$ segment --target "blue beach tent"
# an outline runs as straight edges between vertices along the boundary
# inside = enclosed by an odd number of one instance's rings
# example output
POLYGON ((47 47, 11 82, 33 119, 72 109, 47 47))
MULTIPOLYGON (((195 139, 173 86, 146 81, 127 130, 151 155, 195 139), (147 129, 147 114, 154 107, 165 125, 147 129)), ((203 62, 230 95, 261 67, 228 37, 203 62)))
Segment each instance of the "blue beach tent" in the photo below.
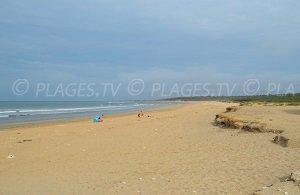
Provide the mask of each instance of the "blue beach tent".
POLYGON ((94 122, 94 123, 99 121, 99 115, 96 115, 93 120, 94 122))

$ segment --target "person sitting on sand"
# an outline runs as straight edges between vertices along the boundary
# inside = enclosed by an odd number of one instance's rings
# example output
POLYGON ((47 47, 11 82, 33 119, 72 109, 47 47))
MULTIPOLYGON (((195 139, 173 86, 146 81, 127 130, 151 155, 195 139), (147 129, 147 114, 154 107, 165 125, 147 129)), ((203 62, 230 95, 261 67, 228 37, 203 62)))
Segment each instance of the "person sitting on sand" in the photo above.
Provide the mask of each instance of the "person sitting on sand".
POLYGON ((99 122, 103 122, 104 116, 102 113, 99 117, 99 122))
POLYGON ((138 113, 138 117, 143 117, 144 113, 143 115, 143 111, 141 111, 138 113))
POLYGON ((105 115, 101 114, 103 115, 96 115, 94 118, 94 122, 103 122, 103 116, 105 115), (101 119, 101 117, 102 117, 102 118, 101 119))

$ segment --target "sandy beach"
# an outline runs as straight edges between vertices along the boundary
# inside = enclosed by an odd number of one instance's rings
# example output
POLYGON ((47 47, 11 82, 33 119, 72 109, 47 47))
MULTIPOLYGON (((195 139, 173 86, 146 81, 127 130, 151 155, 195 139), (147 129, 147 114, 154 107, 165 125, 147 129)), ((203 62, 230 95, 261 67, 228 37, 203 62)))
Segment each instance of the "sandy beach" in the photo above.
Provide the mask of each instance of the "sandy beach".
MULTIPOLYGON (((279 178, 289 175, 291 171, 300 169, 300 147, 285 147, 272 143, 274 133, 254 133, 222 128, 213 125, 216 114, 224 112, 227 107, 235 105, 230 103, 210 102, 199 102, 173 107, 157 109, 144 113, 152 117, 139 118, 133 113, 105 117, 104 123, 94 123, 90 120, 85 120, 15 128, 0 131, 0 194, 251 194, 265 186, 269 186, 278 182, 279 178)), ((295 109, 283 108, 295 121, 291 124, 299 129, 300 122, 295 122, 297 116, 295 109)), ((274 117, 275 124, 282 125, 289 123, 289 119, 278 122, 274 117)), ((268 122, 271 123, 271 119, 267 117, 268 122)))

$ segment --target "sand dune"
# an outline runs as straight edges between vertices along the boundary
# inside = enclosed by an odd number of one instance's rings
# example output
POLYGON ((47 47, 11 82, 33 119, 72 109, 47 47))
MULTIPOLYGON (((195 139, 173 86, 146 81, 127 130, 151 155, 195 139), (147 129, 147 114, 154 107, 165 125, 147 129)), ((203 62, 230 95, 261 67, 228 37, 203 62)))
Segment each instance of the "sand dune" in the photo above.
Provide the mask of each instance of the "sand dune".
MULTIPOLYGON (((216 114, 222 112, 232 104, 213 102, 200 102, 172 108, 154 110, 150 112, 151 118, 137 118, 135 114, 131 114, 107 117, 103 123, 92 124, 92 120, 85 120, 6 130, 0 132, 0 194, 7 194, 149 194, 250 194, 262 187, 270 185, 278 181, 278 178, 289 175, 292 170, 300 169, 300 148, 284 147, 271 143, 274 134, 270 133, 255 134, 242 132, 238 130, 222 129, 212 124, 216 114)), ((281 120, 281 124, 290 121, 286 120, 281 120)))
MULTIPOLYGON (((272 132, 279 135, 273 138, 276 142, 283 146, 293 147, 296 148, 300 147, 300 130, 299 126, 300 124, 299 117, 297 114, 299 111, 299 106, 263 106, 255 104, 255 105, 239 107, 233 111, 229 108, 237 108, 235 107, 231 107, 227 108, 227 112, 219 114, 218 117, 226 119, 226 126, 236 128, 241 128, 247 131, 260 132, 272 132)), ((221 124, 223 122, 220 120, 221 124)))

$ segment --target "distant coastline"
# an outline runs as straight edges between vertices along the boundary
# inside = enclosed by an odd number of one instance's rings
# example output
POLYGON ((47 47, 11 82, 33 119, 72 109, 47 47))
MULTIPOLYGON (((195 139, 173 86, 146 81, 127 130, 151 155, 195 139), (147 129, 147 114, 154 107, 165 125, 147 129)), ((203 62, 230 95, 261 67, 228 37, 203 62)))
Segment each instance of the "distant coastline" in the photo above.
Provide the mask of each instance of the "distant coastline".
POLYGON ((300 93, 295 93, 297 94, 287 94, 267 95, 246 96, 204 96, 184 97, 177 97, 173 98, 161 99, 158 101, 224 101, 245 103, 250 102, 255 102, 276 103, 284 103, 287 105, 300 105, 300 93))

